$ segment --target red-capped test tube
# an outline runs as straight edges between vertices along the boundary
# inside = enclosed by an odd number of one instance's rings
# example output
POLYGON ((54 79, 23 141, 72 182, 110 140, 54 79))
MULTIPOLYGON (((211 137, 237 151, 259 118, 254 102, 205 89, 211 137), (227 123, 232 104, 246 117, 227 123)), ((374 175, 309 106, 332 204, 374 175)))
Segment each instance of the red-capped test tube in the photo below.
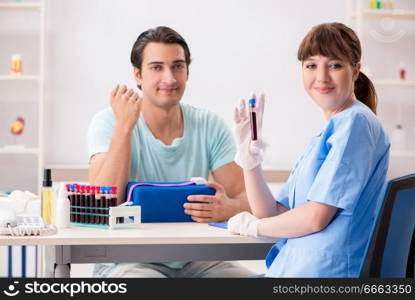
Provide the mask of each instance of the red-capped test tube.
MULTIPOLYGON (((101 190, 100 186, 95 186, 95 192, 96 210, 96 214, 100 214, 102 213, 100 208, 102 207, 101 204, 101 190)), ((101 216, 96 215, 95 218, 96 224, 102 224, 101 221, 101 216)))
MULTIPOLYGON (((118 191, 117 186, 111 186, 111 206, 115 207, 116 205, 117 207, 117 189, 118 191)), ((122 223, 124 222, 124 218, 122 217, 117 217, 116 219, 116 223, 122 223)))
POLYGON ((77 206, 78 207, 74 209, 75 215, 75 222, 80 222, 80 213, 79 215, 80 210, 79 205, 80 207, 80 186, 78 184, 74 184, 75 192, 75 206, 77 206))
POLYGON ((91 193, 92 191, 91 197, 91 201, 90 206, 92 207, 91 212, 90 220, 92 224, 96 224, 97 216, 94 215, 97 213, 96 206, 96 186, 91 186, 91 193))
POLYGON ((86 208, 84 210, 85 214, 86 212, 85 218, 85 222, 87 223, 91 223, 91 208, 90 210, 91 202, 91 186, 87 185, 86 187, 85 185, 85 204, 86 208))
POLYGON ((80 221, 81 223, 85 223, 85 204, 85 187, 86 186, 82 185, 80 187, 80 206, 83 208, 80 208, 80 221))

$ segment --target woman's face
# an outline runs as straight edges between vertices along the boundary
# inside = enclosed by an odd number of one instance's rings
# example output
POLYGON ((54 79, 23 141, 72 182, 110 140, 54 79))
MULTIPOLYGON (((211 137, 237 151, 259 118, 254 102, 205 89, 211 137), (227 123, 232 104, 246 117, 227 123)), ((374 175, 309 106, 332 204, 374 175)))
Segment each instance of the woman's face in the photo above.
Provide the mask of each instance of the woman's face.
POLYGON ((336 59, 318 55, 312 56, 303 61, 302 68, 304 87, 308 94, 318 106, 322 109, 325 114, 327 119, 330 119, 332 116, 350 106, 355 99, 354 90, 354 82, 357 78, 360 70, 360 63, 353 67, 348 62, 336 59))

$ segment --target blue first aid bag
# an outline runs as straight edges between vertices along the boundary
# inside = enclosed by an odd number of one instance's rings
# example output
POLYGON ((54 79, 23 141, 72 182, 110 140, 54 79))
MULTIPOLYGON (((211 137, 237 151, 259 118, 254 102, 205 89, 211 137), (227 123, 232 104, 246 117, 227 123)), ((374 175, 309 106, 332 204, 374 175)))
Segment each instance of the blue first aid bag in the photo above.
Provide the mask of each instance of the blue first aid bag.
POLYGON ((203 184, 197 184, 192 181, 183 181, 179 182, 129 182, 127 186, 127 201, 131 201, 133 205, 137 205, 141 206, 141 223, 156 222, 192 222, 191 216, 185 214, 183 204, 189 202, 186 198, 190 195, 215 195, 216 190, 203 184))

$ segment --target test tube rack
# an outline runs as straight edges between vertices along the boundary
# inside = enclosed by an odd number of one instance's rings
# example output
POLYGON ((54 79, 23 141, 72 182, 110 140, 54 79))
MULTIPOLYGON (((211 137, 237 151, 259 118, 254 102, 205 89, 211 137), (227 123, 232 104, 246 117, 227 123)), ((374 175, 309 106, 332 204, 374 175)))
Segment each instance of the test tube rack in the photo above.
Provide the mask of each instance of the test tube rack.
POLYGON ((105 208, 101 207, 90 207, 71 205, 71 214, 80 216, 79 220, 83 220, 85 221, 72 221, 69 223, 73 226, 77 226, 99 228, 111 229, 132 228, 136 228, 141 222, 141 211, 140 206, 117 206, 105 208), (81 209, 89 212, 79 212, 78 209, 81 209), (84 220, 89 220, 88 223, 84 220))
POLYGON ((68 193, 68 197, 70 204, 70 224, 74 226, 79 226, 114 229, 117 228, 126 228, 137 227, 141 222, 141 209, 137 206, 131 206, 132 202, 125 202, 121 205, 117 206, 117 186, 97 186, 74 184, 66 184, 66 189, 68 193))

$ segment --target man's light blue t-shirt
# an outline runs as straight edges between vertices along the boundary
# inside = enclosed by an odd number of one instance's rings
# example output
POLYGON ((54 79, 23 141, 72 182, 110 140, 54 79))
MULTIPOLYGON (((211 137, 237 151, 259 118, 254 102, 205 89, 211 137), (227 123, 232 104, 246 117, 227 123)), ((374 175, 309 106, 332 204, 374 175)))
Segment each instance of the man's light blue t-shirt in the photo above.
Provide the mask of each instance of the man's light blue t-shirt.
MULTIPOLYGON (((161 141, 155 138, 147 126, 142 115, 133 130, 132 139, 132 147, 130 181, 175 181, 188 180, 192 177, 202 177, 207 178, 209 171, 213 171, 220 167, 233 161, 235 153, 235 145, 230 131, 222 119, 208 111, 185 104, 181 104, 184 123, 184 129, 183 136, 174 140, 171 145, 166 145, 161 141)), ((88 140, 89 158, 98 153, 108 152, 115 123, 115 117, 112 110, 108 108, 96 114, 91 122, 88 133, 88 140)))
MULTIPOLYGON (((147 126, 142 114, 133 130, 132 137, 131 168, 129 181, 179 181, 188 180, 192 177, 201 177, 208 178, 209 171, 213 171, 233 161, 236 149, 231 132, 222 119, 211 112, 182 103, 180 105, 184 122, 183 136, 174 140, 171 145, 166 145, 161 141, 155 138, 147 126)), ((89 158, 98 153, 108 153, 116 119, 110 107, 96 114, 91 121, 88 133, 88 140, 89 158)), ((172 267, 179 267, 184 264, 168 264, 172 267)))

